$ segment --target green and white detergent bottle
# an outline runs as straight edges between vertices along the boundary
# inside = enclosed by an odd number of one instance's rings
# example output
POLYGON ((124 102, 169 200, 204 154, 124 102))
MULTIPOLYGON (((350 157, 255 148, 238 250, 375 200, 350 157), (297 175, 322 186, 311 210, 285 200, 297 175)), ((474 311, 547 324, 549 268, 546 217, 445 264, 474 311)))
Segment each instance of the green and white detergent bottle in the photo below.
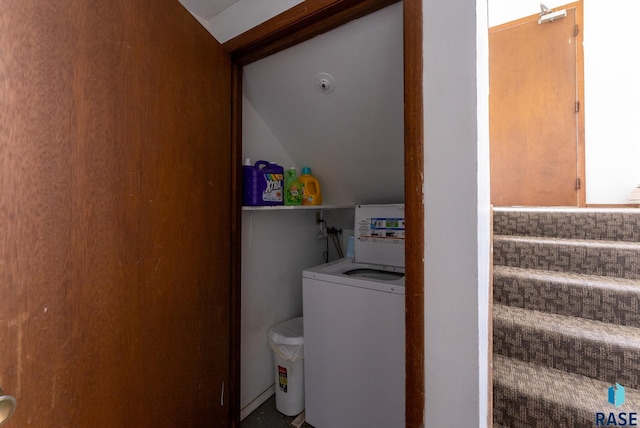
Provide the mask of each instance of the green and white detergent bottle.
POLYGON ((284 179, 285 192, 284 199, 284 205, 291 206, 302 205, 303 199, 303 188, 302 183, 298 180, 296 171, 296 167, 291 167, 286 173, 284 179))

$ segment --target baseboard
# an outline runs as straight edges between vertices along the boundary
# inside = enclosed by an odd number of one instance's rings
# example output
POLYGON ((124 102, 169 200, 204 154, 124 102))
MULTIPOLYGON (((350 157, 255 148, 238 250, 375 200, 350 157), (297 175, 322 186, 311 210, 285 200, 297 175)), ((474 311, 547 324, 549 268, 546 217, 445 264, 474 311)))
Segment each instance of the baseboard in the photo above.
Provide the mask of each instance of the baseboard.
POLYGON ((240 419, 243 420, 273 395, 275 394, 275 383, 257 397, 242 409, 240 413, 240 419))
POLYGON ((630 203, 626 204, 587 204, 586 207, 589 208, 636 208, 640 207, 640 204, 633 204, 630 203))

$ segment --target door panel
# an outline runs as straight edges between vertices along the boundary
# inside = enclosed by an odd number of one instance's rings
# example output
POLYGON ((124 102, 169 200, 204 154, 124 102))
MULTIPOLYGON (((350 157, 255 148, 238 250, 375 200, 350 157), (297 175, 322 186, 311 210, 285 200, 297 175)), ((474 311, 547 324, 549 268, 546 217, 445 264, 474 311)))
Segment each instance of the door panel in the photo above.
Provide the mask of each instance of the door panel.
POLYGON ((3 3, 0 30, 0 202, 0 386, 19 400, 16 412, 6 427, 193 427, 228 426, 230 262, 230 112, 231 64, 229 56, 177 1, 148 2, 129 0, 90 3, 71 0, 49 4, 12 0, 3 3))
POLYGON ((576 21, 576 8, 567 9, 567 17, 550 23, 538 24, 536 16, 521 20, 490 31, 490 127, 491 149, 491 197, 493 205, 576 206, 579 202, 579 193, 576 182, 579 177, 579 125, 576 104, 579 99, 577 79, 578 72, 577 63, 577 40, 574 36, 576 21))

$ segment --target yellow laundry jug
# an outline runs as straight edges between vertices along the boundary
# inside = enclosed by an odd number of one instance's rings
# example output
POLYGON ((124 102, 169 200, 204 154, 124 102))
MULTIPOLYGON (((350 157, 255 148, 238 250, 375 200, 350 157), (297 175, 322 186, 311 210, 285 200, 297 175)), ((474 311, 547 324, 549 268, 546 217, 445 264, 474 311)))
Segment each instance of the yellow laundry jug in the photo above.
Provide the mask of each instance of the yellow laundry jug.
POLYGON ((311 168, 307 167, 303 167, 301 171, 303 173, 298 177, 298 181, 302 183, 303 187, 303 196, 302 205, 322 205, 322 196, 319 183, 317 179, 311 175, 311 168))

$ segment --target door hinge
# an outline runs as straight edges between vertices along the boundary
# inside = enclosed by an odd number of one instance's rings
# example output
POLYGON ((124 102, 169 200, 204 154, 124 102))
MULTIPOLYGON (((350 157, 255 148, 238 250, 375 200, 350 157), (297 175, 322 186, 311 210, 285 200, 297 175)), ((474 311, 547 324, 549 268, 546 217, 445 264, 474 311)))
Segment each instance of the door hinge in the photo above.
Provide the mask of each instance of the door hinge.
POLYGON ((580 101, 576 101, 575 106, 575 111, 576 113, 580 112, 580 101))
POLYGON ((581 189, 581 180, 582 179, 578 178, 576 180, 576 188, 574 189, 579 190, 581 189))
POLYGON ((577 37, 579 34, 579 26, 577 23, 574 27, 574 37, 577 37))

